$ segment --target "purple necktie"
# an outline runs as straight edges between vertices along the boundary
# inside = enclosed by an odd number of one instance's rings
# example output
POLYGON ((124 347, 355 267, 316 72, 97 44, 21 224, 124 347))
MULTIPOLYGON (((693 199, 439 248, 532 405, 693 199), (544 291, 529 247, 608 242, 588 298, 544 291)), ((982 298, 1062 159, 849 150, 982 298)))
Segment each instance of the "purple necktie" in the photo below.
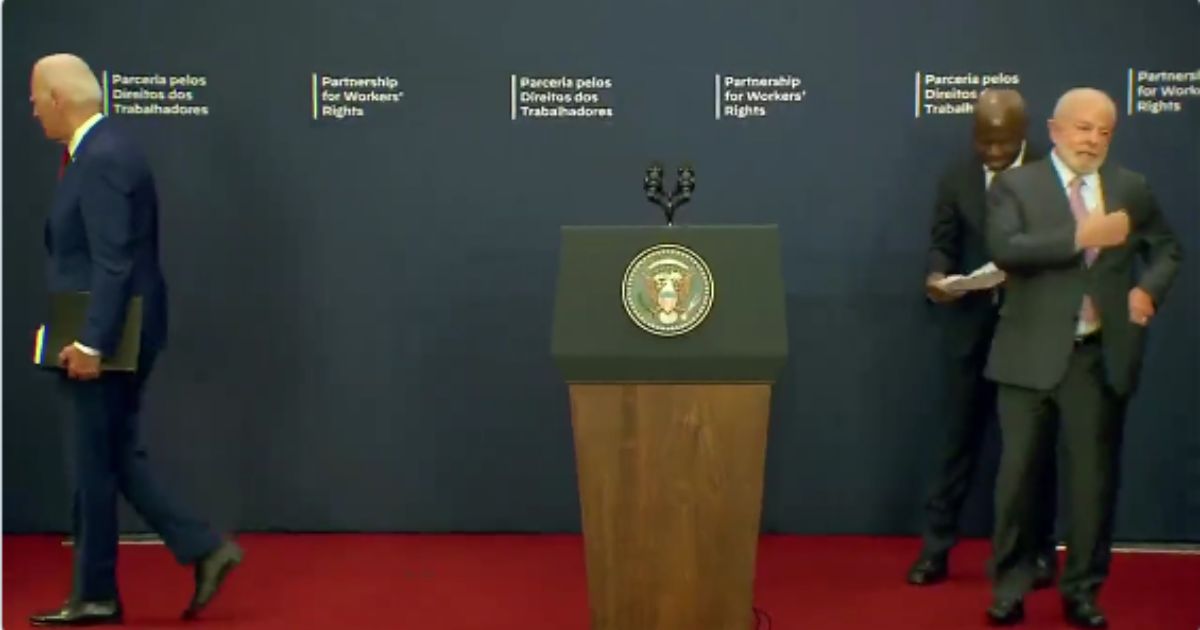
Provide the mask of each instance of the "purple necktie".
MULTIPOLYGON (((1083 177, 1078 176, 1069 184, 1069 204, 1077 222, 1083 221, 1090 215, 1082 194, 1082 187, 1084 183, 1083 177)), ((1080 314, 1081 321, 1090 326, 1098 322, 1099 318, 1090 296, 1085 294, 1080 314)), ((1094 262, 1100 250, 1094 247, 1085 248, 1085 263, 1090 267, 1094 262)))
MULTIPOLYGON (((1083 177, 1078 176, 1070 182, 1069 193, 1069 201, 1071 209, 1077 222, 1082 222, 1090 215, 1082 194, 1082 187, 1084 183, 1083 177)), ((1085 249, 1085 259, 1088 266, 1092 265, 1099 253, 1098 248, 1093 247, 1085 249)))

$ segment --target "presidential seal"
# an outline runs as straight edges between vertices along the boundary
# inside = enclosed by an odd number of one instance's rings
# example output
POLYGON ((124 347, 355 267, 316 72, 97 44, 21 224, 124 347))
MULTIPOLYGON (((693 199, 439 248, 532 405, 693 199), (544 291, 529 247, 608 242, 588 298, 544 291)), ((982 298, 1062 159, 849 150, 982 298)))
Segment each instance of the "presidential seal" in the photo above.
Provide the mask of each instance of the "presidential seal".
POLYGON ((661 244, 650 247, 638 254, 628 266, 622 285, 622 299, 626 312, 633 322, 646 331, 659 336, 669 337, 686 334, 701 324, 708 315, 714 298, 714 282, 708 266, 694 251, 677 244, 661 244))

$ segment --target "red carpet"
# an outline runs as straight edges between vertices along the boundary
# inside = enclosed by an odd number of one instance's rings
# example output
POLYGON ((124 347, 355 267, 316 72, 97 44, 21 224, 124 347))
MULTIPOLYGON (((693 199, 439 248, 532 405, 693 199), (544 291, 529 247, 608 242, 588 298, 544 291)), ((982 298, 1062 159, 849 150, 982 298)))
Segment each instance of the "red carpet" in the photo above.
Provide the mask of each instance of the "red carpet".
MULTIPOLYGON (((248 557, 200 621, 184 623, 177 616, 191 594, 190 571, 176 566, 165 549, 157 546, 122 546, 119 572, 128 628, 258 628, 278 630, 338 629, 503 630, 587 630, 588 622, 582 543, 578 536, 250 535, 239 537, 248 557)), ((771 630, 958 630, 983 627, 983 611, 990 599, 983 566, 989 550, 984 541, 968 541, 953 556, 951 582, 922 590, 903 584, 903 576, 919 544, 916 539, 766 536, 760 547, 756 605, 771 616, 771 630)), ((1115 630, 1197 630, 1200 626, 1200 555, 1117 554, 1112 576, 1100 599, 1115 630)), ((8 629, 28 627, 24 619, 31 611, 59 604, 70 584, 69 549, 61 546, 57 537, 5 536, 3 554, 3 625, 8 629)), ((1027 599, 1027 629, 1063 628, 1057 593, 1042 590, 1027 599)))

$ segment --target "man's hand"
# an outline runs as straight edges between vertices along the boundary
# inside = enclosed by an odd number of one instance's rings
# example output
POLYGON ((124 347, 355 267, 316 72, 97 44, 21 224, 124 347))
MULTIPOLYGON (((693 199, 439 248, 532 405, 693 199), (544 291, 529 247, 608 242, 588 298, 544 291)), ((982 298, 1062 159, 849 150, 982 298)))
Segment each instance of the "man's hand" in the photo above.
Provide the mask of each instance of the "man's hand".
POLYGON ((1134 287, 1130 292, 1128 296, 1130 321, 1140 326, 1146 326, 1155 313, 1155 309, 1152 298, 1149 293, 1139 287, 1134 287))
POLYGON ((962 297, 965 293, 964 291, 951 290, 943 289, 936 284, 946 277, 944 273, 934 272, 927 275, 925 286, 927 296, 933 302, 941 304, 949 303, 957 300, 962 297))
POLYGON ((1113 247, 1123 244, 1129 235, 1130 223, 1128 214, 1123 210, 1118 210, 1114 212, 1103 214, 1093 214, 1078 223, 1076 231, 1076 244, 1080 249, 1113 247))
POLYGON ((70 379, 85 381, 95 379, 100 376, 100 367, 101 357, 90 355, 82 351, 73 344, 63 347, 58 356, 59 365, 65 368, 70 379))

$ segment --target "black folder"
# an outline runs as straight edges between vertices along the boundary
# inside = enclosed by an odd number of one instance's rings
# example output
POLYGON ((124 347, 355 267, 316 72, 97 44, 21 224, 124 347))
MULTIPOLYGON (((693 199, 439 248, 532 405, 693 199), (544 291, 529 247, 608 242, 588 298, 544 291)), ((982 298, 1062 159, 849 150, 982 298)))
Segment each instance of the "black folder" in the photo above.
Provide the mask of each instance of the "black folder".
MULTIPOLYGON (((59 368, 58 355, 62 348, 78 340, 84 326, 91 294, 79 292, 51 293, 49 307, 49 321, 38 328, 34 343, 33 361, 38 367, 59 368)), ((102 359, 101 371, 136 371, 140 349, 142 318, 142 297, 134 296, 129 303, 121 337, 115 353, 102 359)))

